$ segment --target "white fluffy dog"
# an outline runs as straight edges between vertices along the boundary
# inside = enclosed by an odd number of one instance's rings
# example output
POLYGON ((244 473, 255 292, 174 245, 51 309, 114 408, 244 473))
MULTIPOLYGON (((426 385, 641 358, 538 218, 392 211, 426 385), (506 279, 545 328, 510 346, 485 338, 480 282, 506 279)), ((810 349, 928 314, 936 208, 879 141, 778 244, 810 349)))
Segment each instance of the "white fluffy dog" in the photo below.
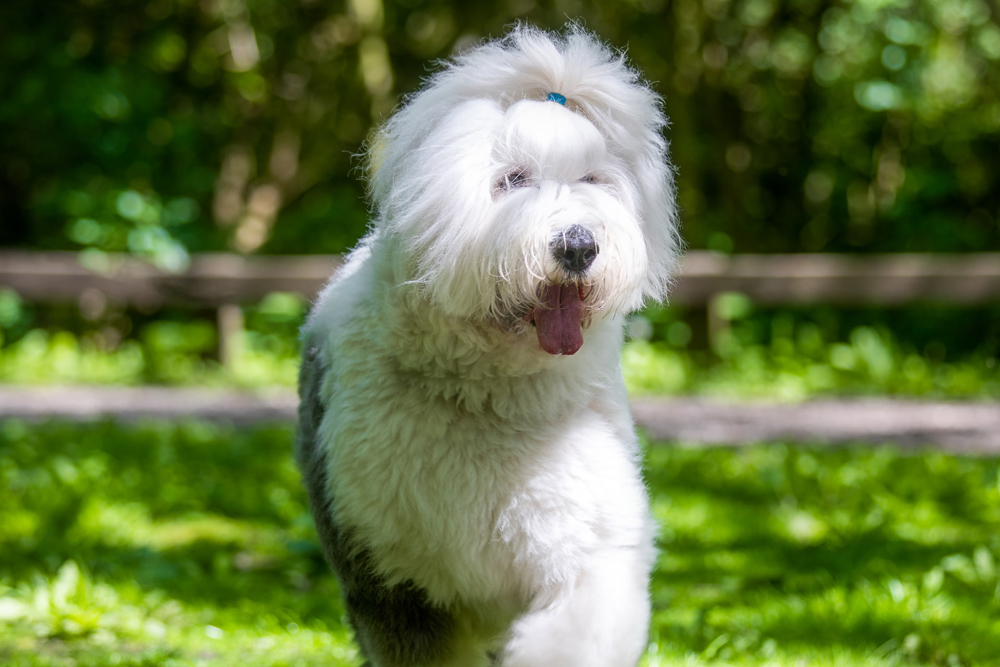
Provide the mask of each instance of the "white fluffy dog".
POLYGON ((624 314, 666 293, 678 250, 671 168, 668 163, 660 100, 623 60, 590 34, 572 25, 563 36, 523 26, 460 57, 436 75, 386 124, 371 152, 371 191, 378 212, 371 231, 324 290, 306 326, 297 452, 324 552, 340 580, 349 616, 364 656, 376 667, 415 666, 602 667, 635 665, 645 648, 649 618, 648 578, 654 559, 654 534, 620 367, 624 314))

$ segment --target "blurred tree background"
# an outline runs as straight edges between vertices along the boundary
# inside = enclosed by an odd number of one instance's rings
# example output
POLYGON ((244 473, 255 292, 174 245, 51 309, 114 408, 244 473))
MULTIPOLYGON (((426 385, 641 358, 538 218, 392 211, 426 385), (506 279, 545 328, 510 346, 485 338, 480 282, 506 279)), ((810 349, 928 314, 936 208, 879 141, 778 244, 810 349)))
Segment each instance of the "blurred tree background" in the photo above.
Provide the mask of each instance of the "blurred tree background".
POLYGON ((572 16, 626 52, 666 100, 686 238, 690 247, 729 252, 849 251, 972 251, 1000 249, 1000 28, 995 7, 982 0, 629 0, 513 0, 473 3, 438 0, 288 0, 55 0, 46 3, 6 0, 0 17, 0 246, 126 251, 148 257, 166 269, 182 269, 190 252, 229 249, 244 253, 339 252, 349 248, 365 229, 367 213, 357 156, 372 125, 382 120, 439 60, 521 20, 556 29, 572 16))
MULTIPOLYGON (((225 250, 246 254, 339 253, 351 248, 369 220, 360 158, 366 137, 438 63, 521 20, 558 30, 572 17, 625 51, 666 102, 685 239, 690 248, 722 252, 963 252, 1000 250, 1000 5, 983 0, 506 0, 472 3, 445 0, 159 0, 55 0, 45 3, 7 0, 0 5, 0 247, 81 250, 83 264, 99 269, 105 252, 130 252, 173 272, 185 269, 192 253, 225 250)), ((625 368, 644 369, 631 384, 635 390, 697 392, 735 383, 750 395, 797 377, 781 395, 863 390, 962 396, 1000 394, 1000 308, 908 307, 897 311, 821 307, 761 310, 743 302, 719 316, 732 322, 724 340, 709 340, 704 309, 652 309, 639 316, 625 368)), ((10 290, 0 290, 0 381, 209 382, 218 367, 214 311, 138 311, 80 303, 64 307, 26 303, 10 290)), ((248 329, 238 383, 293 383, 303 302, 279 296, 245 310, 248 329)))

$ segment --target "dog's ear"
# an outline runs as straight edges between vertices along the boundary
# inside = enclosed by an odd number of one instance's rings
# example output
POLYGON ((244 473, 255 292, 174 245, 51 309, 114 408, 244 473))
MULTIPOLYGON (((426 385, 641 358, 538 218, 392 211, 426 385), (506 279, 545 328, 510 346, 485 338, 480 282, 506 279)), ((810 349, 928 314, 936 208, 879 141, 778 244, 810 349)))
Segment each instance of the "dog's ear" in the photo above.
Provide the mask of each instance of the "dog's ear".
POLYGON ((665 300, 679 265, 678 259, 682 246, 679 229, 673 166, 669 158, 669 146, 663 134, 668 123, 661 110, 661 100, 655 93, 637 83, 632 85, 632 99, 626 108, 618 108, 612 111, 622 131, 612 133, 618 136, 620 143, 615 149, 628 164, 637 196, 637 211, 643 230, 647 261, 646 274, 642 289, 645 298, 657 301, 665 300))
POLYGON ((673 167, 669 159, 669 146, 663 134, 669 123, 663 112, 661 97, 644 82, 638 72, 629 66, 623 53, 614 52, 596 37, 577 25, 570 25, 563 50, 565 77, 573 83, 566 95, 573 100, 579 112, 588 117, 608 140, 610 150, 627 162, 638 196, 638 213, 642 222, 648 266, 642 292, 647 299, 660 300, 665 298, 677 269, 681 242, 679 234, 673 167))
POLYGON ((673 169, 668 156, 668 146, 661 133, 663 128, 648 127, 644 150, 638 152, 635 173, 636 184, 640 195, 640 212, 647 252, 648 266, 646 281, 643 290, 646 297, 660 302, 665 299, 679 266, 678 259, 682 244, 680 239, 673 169))

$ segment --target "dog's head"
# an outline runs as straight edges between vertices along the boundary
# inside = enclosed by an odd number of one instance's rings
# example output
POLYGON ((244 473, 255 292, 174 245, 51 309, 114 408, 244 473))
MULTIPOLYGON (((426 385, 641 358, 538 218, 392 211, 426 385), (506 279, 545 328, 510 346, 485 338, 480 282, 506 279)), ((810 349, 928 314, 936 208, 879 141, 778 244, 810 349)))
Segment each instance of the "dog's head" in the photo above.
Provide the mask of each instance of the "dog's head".
POLYGON ((399 279, 423 284, 432 303, 452 316, 490 322, 525 333, 534 325, 542 349, 553 354, 572 354, 583 344, 583 331, 593 320, 638 308, 646 298, 662 299, 676 264, 678 241, 672 175, 662 131, 666 123, 658 98, 624 62, 593 36, 574 26, 564 37, 521 26, 504 39, 475 48, 433 77, 388 123, 371 149, 372 196, 378 209, 377 234, 394 242, 399 279))

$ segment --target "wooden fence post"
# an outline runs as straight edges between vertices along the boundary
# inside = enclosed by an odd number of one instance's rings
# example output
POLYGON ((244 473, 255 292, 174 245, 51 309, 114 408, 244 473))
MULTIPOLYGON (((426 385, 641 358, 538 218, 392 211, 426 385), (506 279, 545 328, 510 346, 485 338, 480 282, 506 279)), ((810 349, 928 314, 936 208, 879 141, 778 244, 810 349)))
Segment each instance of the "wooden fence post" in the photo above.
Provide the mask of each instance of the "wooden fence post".
POLYGON ((223 304, 217 310, 218 347, 219 359, 225 369, 231 372, 235 370, 236 366, 240 359, 243 351, 243 341, 244 319, 241 307, 237 304, 223 304))

